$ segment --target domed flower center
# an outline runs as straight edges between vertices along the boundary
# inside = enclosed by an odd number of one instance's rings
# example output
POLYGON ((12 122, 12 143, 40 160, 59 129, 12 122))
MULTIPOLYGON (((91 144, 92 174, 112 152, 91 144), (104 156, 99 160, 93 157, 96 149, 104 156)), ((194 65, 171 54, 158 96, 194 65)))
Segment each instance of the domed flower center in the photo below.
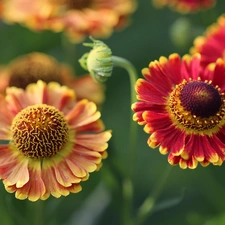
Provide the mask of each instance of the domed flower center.
POLYGON ((10 67, 10 77, 9 86, 14 86, 25 89, 27 85, 31 83, 35 83, 39 80, 42 80, 47 83, 53 81, 57 82, 61 84, 62 82, 60 76, 60 66, 57 61, 53 58, 41 53, 32 53, 30 54, 19 58, 12 63, 10 67))
POLYGON ((224 93, 220 93, 220 88, 217 86, 213 86, 209 80, 204 82, 200 80, 195 81, 191 80, 187 81, 185 80, 181 83, 177 85, 171 93, 168 100, 168 110, 171 118, 175 125, 189 134, 193 133, 198 134, 202 133, 210 135, 218 131, 220 126, 225 123, 224 116, 225 118, 225 106, 224 93))
POLYGON ((62 113, 55 108, 55 107, 43 104, 38 104, 26 108, 19 112, 13 120, 11 128, 12 134, 12 141, 16 148, 23 153, 26 157, 33 158, 37 159, 50 157, 54 155, 62 149, 64 145, 68 140, 69 134, 69 130, 68 125, 62 113))
POLYGON ((222 104, 222 99, 220 94, 216 88, 209 84, 204 82, 203 82, 194 81, 189 83, 184 86, 180 93, 180 97, 181 105, 183 106, 185 110, 190 111, 192 115, 194 115, 202 117, 207 117, 214 116, 219 110, 222 104))
POLYGON ((49 0, 53 3, 52 4, 60 5, 58 6, 64 6, 69 9, 75 9, 80 10, 85 8, 89 8, 91 4, 94 1, 90 0, 49 0))

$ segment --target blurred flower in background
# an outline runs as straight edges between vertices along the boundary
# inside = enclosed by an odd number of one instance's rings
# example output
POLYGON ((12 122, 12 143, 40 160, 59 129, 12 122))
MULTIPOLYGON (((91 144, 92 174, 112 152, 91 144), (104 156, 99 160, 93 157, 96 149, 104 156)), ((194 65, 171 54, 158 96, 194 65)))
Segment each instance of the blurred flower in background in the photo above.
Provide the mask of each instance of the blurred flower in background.
POLYGON ((145 68, 142 72, 145 79, 139 79, 136 84, 137 99, 141 102, 133 103, 132 108, 135 112, 133 119, 141 125, 145 125, 144 130, 146 133, 151 134, 148 140, 148 144, 151 148, 155 148, 159 146, 160 153, 165 154, 169 153, 168 160, 170 164, 174 165, 179 164, 181 168, 196 168, 199 162, 202 166, 206 166, 211 163, 215 165, 221 165, 225 158, 224 150, 225 146, 224 138, 225 132, 225 101, 224 97, 225 87, 225 64, 220 58, 215 65, 208 66, 203 72, 200 68, 200 55, 197 54, 193 56, 186 55, 181 60, 178 54, 171 54, 169 58, 161 57, 158 61, 154 61, 149 64, 149 68, 145 68))
POLYGON ((204 68, 205 67, 209 64, 216 61, 219 57, 225 59, 225 15, 221 15, 218 19, 217 23, 215 23, 208 27, 204 35, 202 36, 197 37, 194 41, 194 46, 189 51, 193 54, 197 52, 198 52, 202 55, 201 60, 201 64, 204 68))
POLYGON ((2 17, 3 5, 3 0, 0 0, 0 17, 2 17))
POLYGON ((51 82, 47 84, 42 81, 27 86, 25 90, 15 87, 7 88, 5 97, 1 96, 0 101, 1 106, 0 113, 0 140, 10 140, 9 144, 4 144, 0 145, 0 176, 8 192, 16 192, 16 198, 23 199, 27 198, 31 201, 35 201, 39 199, 46 200, 51 194, 55 197, 66 196, 71 192, 76 193, 81 190, 80 182, 88 179, 89 173, 100 169, 102 159, 107 156, 106 150, 108 146, 107 142, 111 137, 111 132, 107 131, 103 132, 104 128, 103 122, 99 119, 100 115, 95 104, 86 100, 76 101, 73 91, 65 86, 61 86, 55 82, 51 82))
POLYGON ((153 4, 157 7, 161 7, 168 6, 177 11, 184 13, 188 13, 195 12, 202 9, 207 9, 214 6, 213 5, 216 3, 216 0, 153 0, 153 4))
MULTIPOLYGON (((62 84, 62 76, 63 66, 59 63, 52 57, 45 54, 41 53, 34 52, 26 55, 20 56, 11 62, 9 65, 5 67, 3 71, 3 75, 0 75, 5 77, 0 80, 6 79, 8 80, 8 84, 5 80, 4 83, 7 83, 7 86, 13 86, 25 89, 28 84, 37 82, 40 79, 48 83, 51 81, 54 81, 59 83, 62 84), (7 76, 5 75, 7 72, 7 76)), ((2 91, 3 92, 5 91, 5 87, 2 91)))
POLYGON ((35 0, 31 2, 28 0, 5 0, 4 2, 3 19, 10 23, 20 23, 32 29, 39 31, 47 29, 57 32, 65 31, 72 42, 80 42, 87 36, 91 35, 95 37, 108 37, 113 32, 114 28, 122 28, 127 24, 129 16, 136 8, 135 0, 113 0, 109 1, 105 0, 63 0, 35 0))
POLYGON ((28 84, 37 82, 38 80, 42 80, 47 83, 54 81, 73 89, 76 93, 77 100, 80 100, 86 98, 92 101, 99 105, 103 103, 105 95, 104 94, 104 86, 94 81, 90 75, 84 75, 79 77, 75 77, 72 70, 66 65, 58 62, 55 58, 46 54, 37 52, 33 52, 19 57, 15 59, 10 63, 6 66, 0 68, 0 76, 1 80, 0 87, 0 93, 5 93, 6 88, 9 86, 13 86, 25 89, 28 84))

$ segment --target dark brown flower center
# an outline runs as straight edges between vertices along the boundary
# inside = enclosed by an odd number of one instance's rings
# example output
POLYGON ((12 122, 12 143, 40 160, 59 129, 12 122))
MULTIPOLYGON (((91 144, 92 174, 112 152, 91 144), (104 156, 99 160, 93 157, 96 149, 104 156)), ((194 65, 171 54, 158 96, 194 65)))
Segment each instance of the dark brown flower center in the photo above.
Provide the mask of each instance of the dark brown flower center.
POLYGON ((89 8, 90 7, 92 2, 94 1, 92 0, 49 0, 53 3, 51 4, 55 4, 57 5, 66 7, 68 9, 75 9, 80 10, 85 8, 89 8))
POLYGON ((35 83, 39 80, 42 80, 47 83, 53 81, 57 82, 61 84, 62 82, 60 76, 60 66, 58 62, 53 58, 44 54, 40 53, 32 53, 20 58, 19 58, 13 62, 12 63, 10 67, 10 77, 9 86, 13 86, 25 89, 27 85, 31 83, 35 83))
POLYGON ((220 93, 220 88, 217 86, 212 86, 211 81, 207 81, 203 82, 200 78, 196 81, 191 80, 187 81, 185 80, 177 85, 171 93, 168 99, 168 106, 167 108, 174 125, 183 130, 188 134, 205 134, 210 135, 217 132, 225 123, 224 116, 225 118, 225 106, 224 93, 220 93))
POLYGON ((26 157, 37 159, 50 157, 54 155, 62 149, 65 144, 68 140, 69 134, 69 130, 68 125, 62 113, 55 108, 55 107, 43 104, 39 104, 37 105, 29 106, 18 113, 14 119, 11 127, 12 135, 12 142, 18 150, 22 152, 26 157))
POLYGON ((184 86, 180 93, 180 98, 181 104, 184 108, 185 110, 190 111, 192 115, 194 115, 202 117, 207 117, 214 116, 219 110, 222 104, 222 99, 220 94, 217 89, 210 84, 203 82, 194 81, 189 83, 184 86))

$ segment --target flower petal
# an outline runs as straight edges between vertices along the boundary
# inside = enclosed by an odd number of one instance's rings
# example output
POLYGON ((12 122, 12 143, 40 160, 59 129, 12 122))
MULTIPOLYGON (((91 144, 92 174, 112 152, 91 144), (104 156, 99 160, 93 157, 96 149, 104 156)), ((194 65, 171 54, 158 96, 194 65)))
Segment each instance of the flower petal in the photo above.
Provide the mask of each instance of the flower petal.
POLYGON ((111 137, 112 136, 111 131, 107 131, 97 134, 80 134, 76 136, 76 144, 83 146, 90 149, 94 151, 101 152, 106 150, 108 146, 108 144, 106 143, 111 137))
POLYGON ((15 184, 17 188, 19 188, 25 185, 29 180, 28 161, 29 163, 28 159, 24 158, 25 159, 21 159, 16 165, 15 164, 11 172, 3 181, 6 186, 11 186, 15 184))
POLYGON ((73 108, 66 116, 66 118, 69 124, 72 128, 75 128, 83 126, 93 122, 99 119, 100 117, 100 112, 96 111, 97 109, 96 105, 92 102, 90 102, 87 100, 80 100, 73 108))
POLYGON ((150 102, 153 104, 165 104, 165 99, 163 95, 158 91, 147 81, 143 79, 138 79, 135 86, 135 89, 138 95, 137 94, 137 99, 140 100, 150 102))

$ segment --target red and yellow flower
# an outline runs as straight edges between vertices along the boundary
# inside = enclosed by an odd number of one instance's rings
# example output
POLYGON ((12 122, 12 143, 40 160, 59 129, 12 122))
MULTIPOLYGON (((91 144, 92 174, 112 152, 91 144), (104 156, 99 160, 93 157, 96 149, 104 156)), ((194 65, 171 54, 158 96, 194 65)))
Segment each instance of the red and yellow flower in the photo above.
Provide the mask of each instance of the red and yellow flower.
POLYGON ((111 131, 104 131, 104 127, 103 123, 100 119, 100 115, 95 104, 85 99, 76 102, 73 90, 54 82, 47 84, 42 81, 36 83, 30 84, 24 89, 13 87, 7 88, 5 97, 0 95, 0 138, 2 141, 0 145, 0 176, 7 191, 11 193, 15 193, 16 198, 21 199, 27 198, 31 201, 36 201, 39 199, 45 200, 51 195, 57 198, 61 196, 66 196, 70 193, 76 193, 80 191, 81 187, 80 183, 88 178, 90 173, 99 169, 103 160, 107 155, 106 150, 108 146, 107 143, 111 137, 111 131))
POLYGON ((218 19, 217 23, 215 23, 208 27, 208 28, 203 36, 201 36, 197 37, 194 41, 194 45, 191 49, 190 52, 193 54, 197 52, 201 54, 201 64, 204 68, 205 67, 209 64, 216 61, 219 57, 225 59, 225 15, 221 15, 218 19))
POLYGON ((134 0, 110 0, 112 1, 104 0, 66 0, 68 1, 60 0, 33 0, 32 3, 27 0, 5 0, 3 15, 4 19, 9 22, 17 22, 25 25, 34 30, 40 30, 49 29, 56 32, 65 31, 72 41, 78 42, 87 36, 91 35, 95 37, 108 37, 113 32, 114 28, 123 27, 127 22, 130 15, 136 8, 134 0))
POLYGON ((149 134, 148 145, 152 148, 159 147, 160 154, 165 154, 169 153, 168 160, 171 165, 179 164, 181 168, 196 168, 199 162, 202 166, 206 166, 211 163, 215 165, 221 165, 225 158, 225 99, 224 95, 225 91, 225 63, 220 59, 203 70, 200 67, 201 58, 199 53, 193 56, 186 55, 182 58, 176 54, 171 54, 168 59, 164 57, 160 57, 159 61, 154 61, 150 63, 148 68, 143 69, 142 73, 145 79, 139 79, 136 84, 137 99, 140 101, 133 104, 132 108, 135 112, 133 119, 141 125, 144 125, 144 131, 149 134))
POLYGON ((28 84, 37 82, 38 80, 42 80, 47 83, 54 81, 67 86, 75 91, 77 100, 80 100, 86 98, 91 101, 93 101, 98 105, 102 104, 104 100, 104 86, 94 81, 90 75, 84 75, 79 77, 75 77, 72 71, 69 67, 64 64, 59 63, 55 58, 46 54, 37 52, 33 52, 19 57, 15 59, 8 65, 4 67, 0 68, 0 80, 1 78, 0 87, 0 93, 5 93, 6 88, 9 86, 13 86, 24 89, 28 84))
POLYGON ((157 7, 161 7, 168 6, 175 10, 180 12, 185 13, 195 12, 202 9, 207 9, 213 6, 216 2, 216 0, 153 0, 153 4, 157 7))

